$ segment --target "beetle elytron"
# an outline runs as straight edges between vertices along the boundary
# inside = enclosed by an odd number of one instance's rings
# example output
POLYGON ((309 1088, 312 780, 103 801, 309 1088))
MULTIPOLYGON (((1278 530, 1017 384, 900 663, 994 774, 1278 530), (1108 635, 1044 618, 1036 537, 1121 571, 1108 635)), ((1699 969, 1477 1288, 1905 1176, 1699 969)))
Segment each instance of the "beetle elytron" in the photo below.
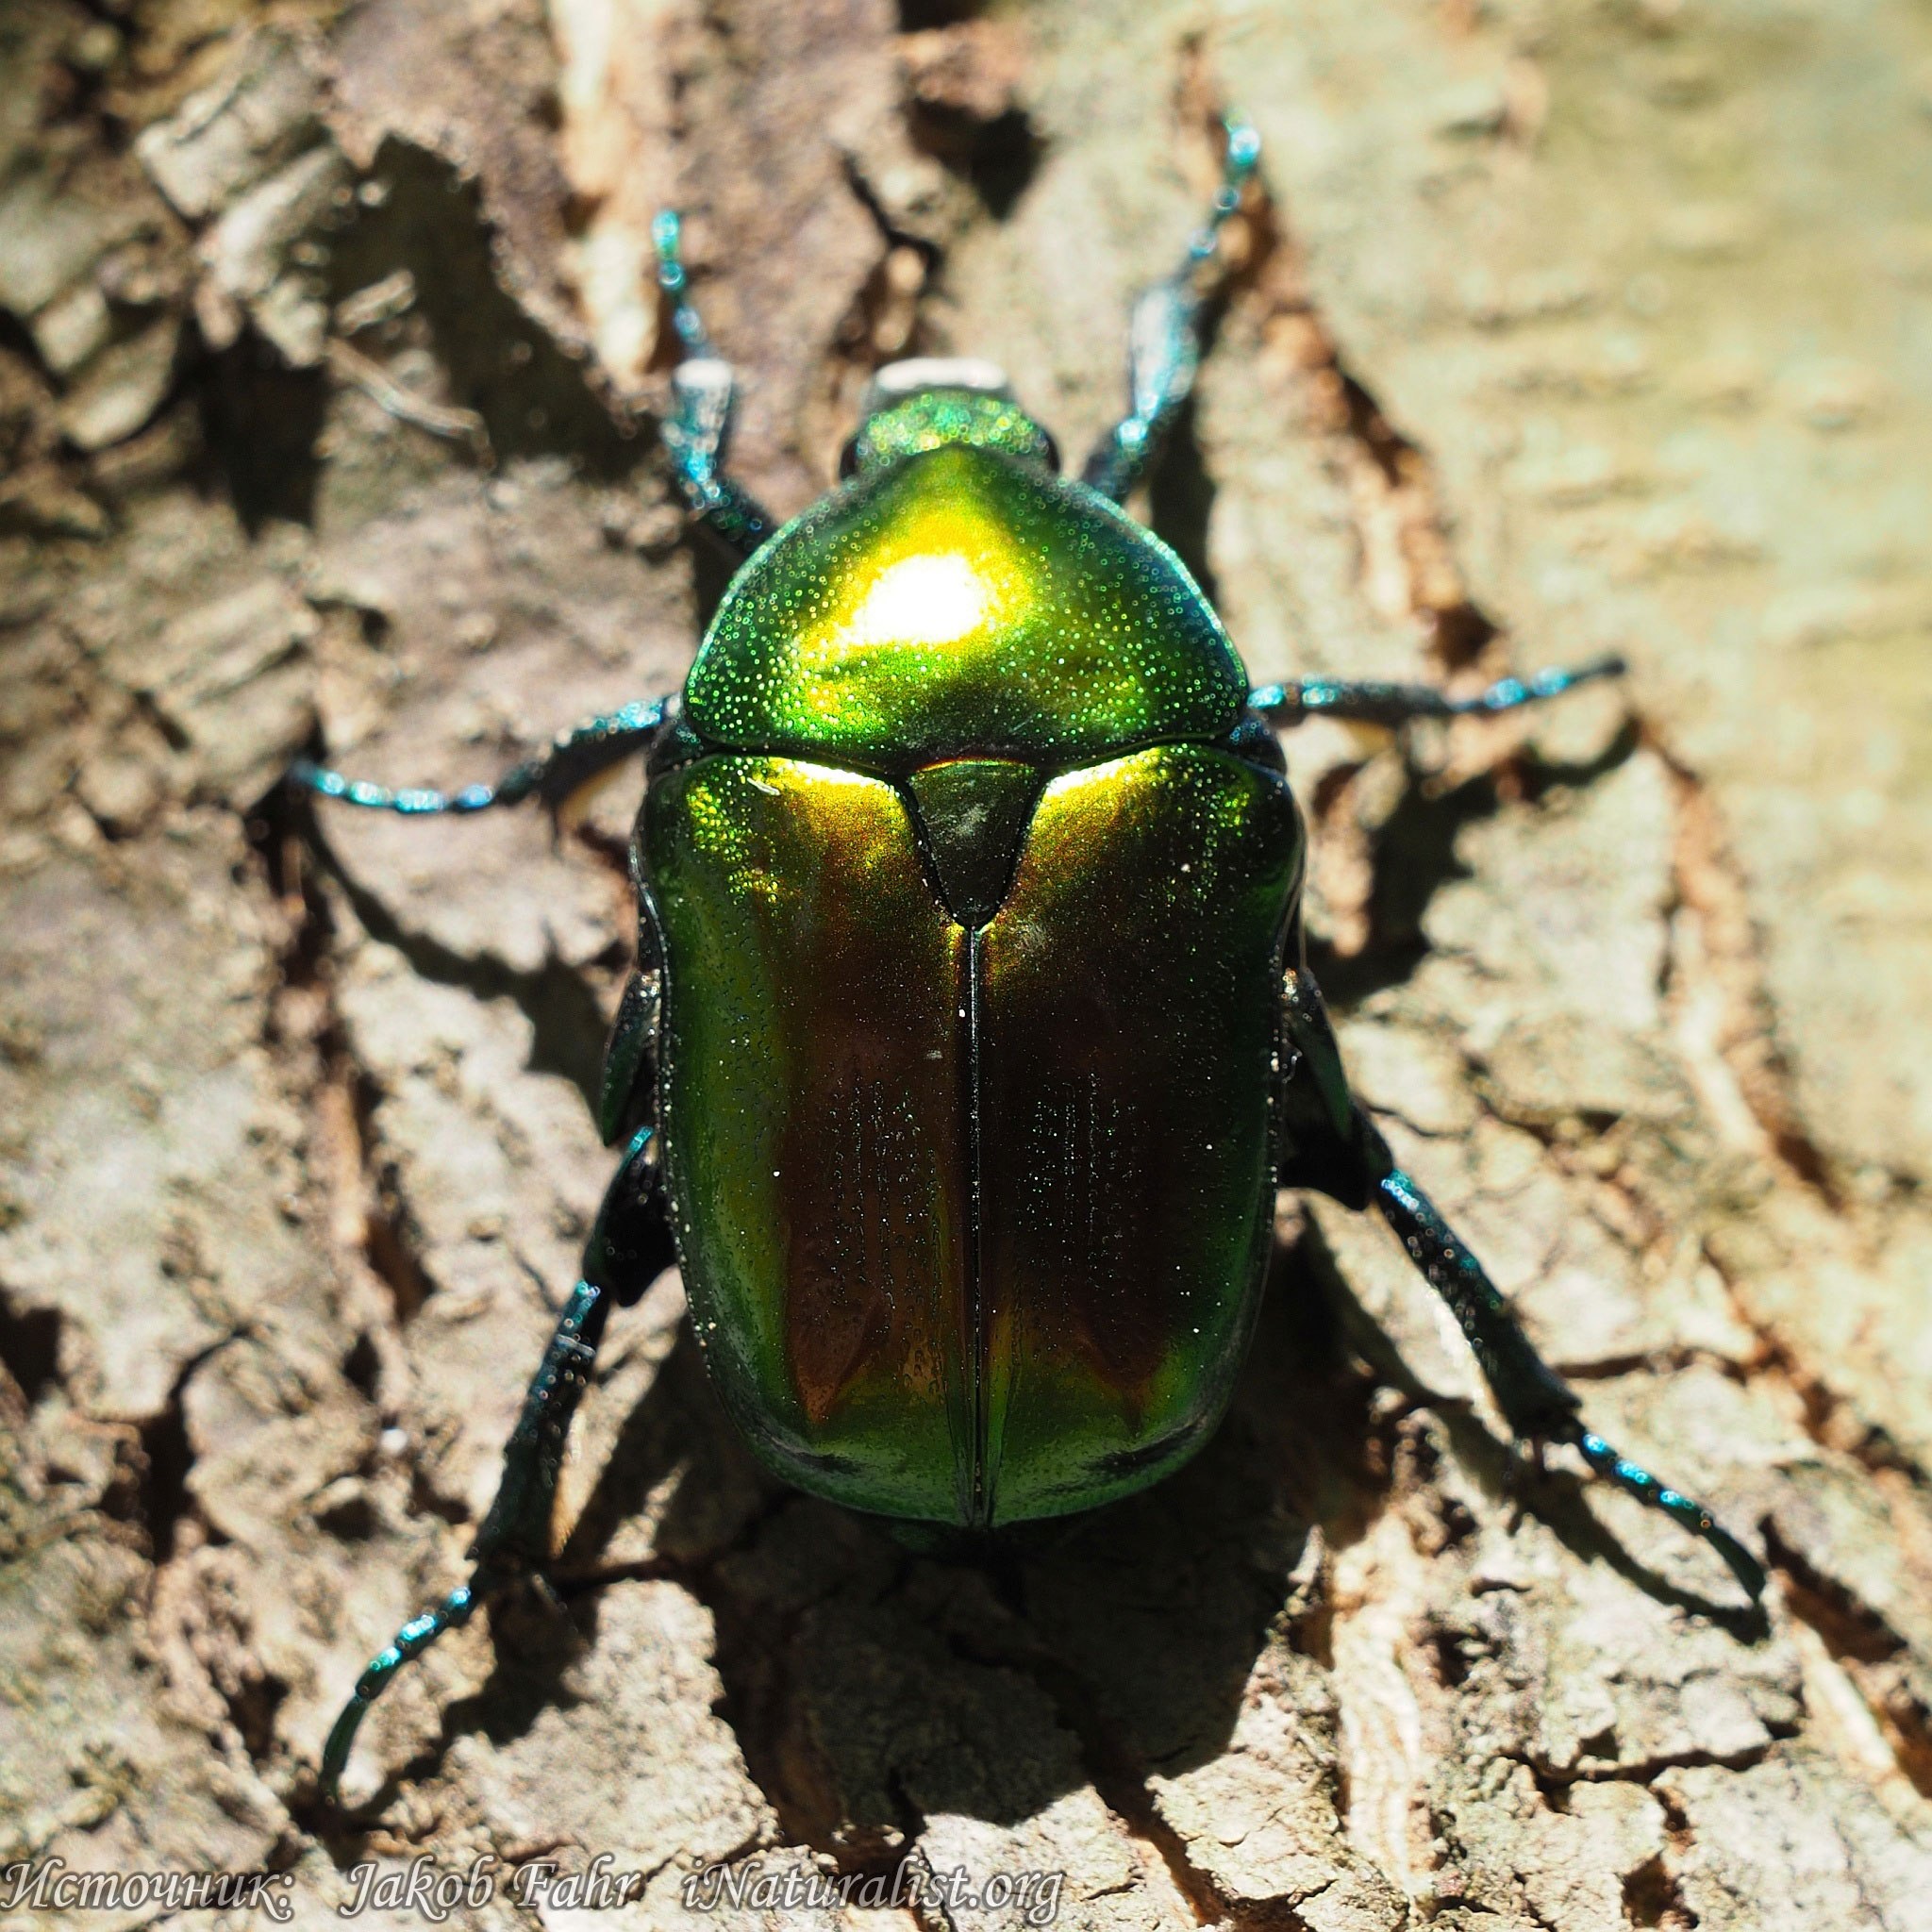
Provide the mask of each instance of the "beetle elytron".
POLYGON ((878 372, 838 490, 781 530, 720 468, 733 387, 689 299, 675 215, 658 219, 658 273, 685 348, 664 437, 691 509, 742 559, 678 696, 593 719, 492 787, 397 792, 303 763, 293 777, 323 795, 407 813, 468 812, 536 796, 554 803, 625 758, 646 757, 650 780, 633 840, 641 944, 606 1057, 600 1126, 628 1147, 515 1430, 467 1584, 404 1629, 365 1673, 325 1749, 323 1789, 332 1793, 362 1714, 397 1668, 498 1588, 543 1568, 563 1444, 612 1300, 626 1306, 675 1260, 715 1389, 764 1462, 800 1487, 866 1512, 978 1530, 1087 1508, 1155 1481, 1195 1452, 1221 1417, 1254 1320, 1280 1185, 1377 1207, 1457 1318, 1517 1438, 1573 1442, 1594 1468, 1710 1542, 1756 1600, 1765 1573, 1698 1503, 1660 1484, 1580 1424, 1577 1398, 1534 1352, 1492 1286, 1353 1100, 1300 938, 1304 835, 1271 726, 1318 713, 1379 723, 1515 708, 1622 668, 1610 659, 1453 701, 1426 688, 1307 680, 1251 691, 1219 620, 1174 556, 1121 508, 1190 390, 1200 351, 1198 281, 1259 152, 1253 130, 1231 121, 1224 187, 1178 272, 1140 298, 1131 328, 1130 408, 1074 483, 1058 477, 1054 446, 986 363, 914 359, 878 372))

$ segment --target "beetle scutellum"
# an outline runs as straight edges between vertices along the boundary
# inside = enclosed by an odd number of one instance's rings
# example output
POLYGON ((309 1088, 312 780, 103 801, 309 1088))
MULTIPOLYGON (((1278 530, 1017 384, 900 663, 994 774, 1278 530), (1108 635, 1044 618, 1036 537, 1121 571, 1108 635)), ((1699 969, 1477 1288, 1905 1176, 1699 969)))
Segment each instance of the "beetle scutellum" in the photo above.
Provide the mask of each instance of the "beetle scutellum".
POLYGON ((1307 679, 1252 691, 1219 620, 1174 555, 1121 509, 1190 389, 1199 355, 1200 278, 1259 152, 1253 130, 1230 122, 1224 184, 1178 272, 1141 297, 1130 328, 1130 408, 1073 483, 1057 476, 1055 447, 988 363, 917 359, 877 373, 835 491, 781 529, 720 468, 734 388, 688 296, 675 215, 658 220, 659 276, 685 348, 664 436, 691 510, 741 559, 681 692, 591 720, 491 788, 396 791, 302 763, 293 777, 322 795, 409 814, 466 813, 535 796, 554 803, 625 758, 646 757, 650 780, 631 847, 641 908, 639 956, 606 1055, 600 1127, 627 1149, 517 1425, 467 1583, 405 1628, 365 1673, 326 1743, 322 1779, 332 1792, 362 1714, 397 1668, 496 1590, 544 1566, 563 1444, 611 1303, 629 1305, 675 1259, 716 1391, 762 1459, 796 1485, 863 1511, 979 1531, 1090 1507, 1154 1481, 1190 1457, 1219 1422, 1256 1313, 1277 1187, 1309 1188, 1382 1213, 1458 1320, 1518 1440, 1572 1442, 1592 1467, 1710 1542, 1755 1600, 1765 1573, 1698 1503, 1662 1485, 1580 1424, 1577 1398, 1534 1352, 1491 1285, 1352 1098, 1300 938, 1304 835, 1272 728, 1315 714, 1383 724, 1517 708, 1623 668, 1610 659, 1451 700, 1427 688, 1307 679))

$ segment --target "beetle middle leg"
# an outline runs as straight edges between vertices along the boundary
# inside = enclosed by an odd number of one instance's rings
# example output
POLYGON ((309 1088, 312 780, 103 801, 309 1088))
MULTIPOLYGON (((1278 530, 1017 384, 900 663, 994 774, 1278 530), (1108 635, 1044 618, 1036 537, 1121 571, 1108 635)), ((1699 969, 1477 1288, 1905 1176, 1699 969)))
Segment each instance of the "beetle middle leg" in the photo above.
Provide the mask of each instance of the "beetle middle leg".
POLYGON ((1628 667, 1621 656, 1606 655, 1571 669, 1545 669, 1527 678, 1507 677, 1469 697, 1453 697, 1426 685, 1310 677, 1257 688, 1249 693, 1249 708, 1279 725, 1291 725, 1315 716, 1393 727, 1419 719, 1442 719, 1472 715, 1496 715, 1552 698, 1583 683, 1623 675, 1628 667))
POLYGON ((557 1485, 568 1437, 613 1301, 627 1307, 675 1257, 661 1191, 654 1130, 639 1128, 602 1205, 585 1251, 582 1277, 573 1290, 528 1391, 506 1451, 503 1479, 471 1552, 472 1575, 435 1607, 410 1621, 367 1667, 327 1737, 321 1767, 321 1795, 332 1801, 362 1718, 400 1669, 448 1629, 467 1624, 478 1603, 521 1580, 541 1578, 548 1561, 557 1485))
POLYGON ((655 743, 675 713, 675 699, 660 697, 593 717, 560 734, 546 752, 518 763, 492 784, 476 783, 449 793, 430 788, 393 788, 350 777, 304 758, 291 766, 289 780, 317 794, 372 809, 389 810, 406 816, 465 814, 517 804, 534 796, 554 811, 560 808, 579 790, 655 743))

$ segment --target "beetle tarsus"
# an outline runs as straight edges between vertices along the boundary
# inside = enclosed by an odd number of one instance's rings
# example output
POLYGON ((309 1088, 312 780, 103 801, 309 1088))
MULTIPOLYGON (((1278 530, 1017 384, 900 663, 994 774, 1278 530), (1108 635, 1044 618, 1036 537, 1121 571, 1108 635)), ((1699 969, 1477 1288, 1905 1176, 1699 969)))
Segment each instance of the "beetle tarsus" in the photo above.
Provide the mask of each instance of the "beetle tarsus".
POLYGON ((371 1661, 332 1727, 324 1749, 320 1774, 320 1793, 327 1804, 336 1802, 339 1784, 363 1717, 403 1665, 417 1657, 446 1630, 466 1624, 484 1592, 475 1576, 454 1591, 439 1606, 406 1624, 390 1645, 371 1661))
POLYGON ((1755 1603, 1762 1597, 1769 1578, 1762 1563, 1716 1520, 1704 1505, 1674 1489, 1623 1455, 1600 1436, 1577 1424, 1567 1437, 1593 1470, 1649 1506, 1661 1509, 1717 1552, 1755 1603))
POLYGON ((1106 433, 1088 458, 1082 477, 1088 485, 1117 503, 1124 500, 1156 461, 1168 430, 1192 390, 1202 353, 1201 318, 1205 300, 1197 286, 1200 268, 1215 255, 1223 227, 1240 207, 1246 183, 1255 171, 1261 147, 1257 132, 1232 114, 1224 119, 1226 144, 1223 180, 1206 223, 1197 230, 1177 271, 1143 292, 1135 305, 1129 329, 1129 413, 1106 433))
POLYGON ((1257 688, 1250 693, 1249 707, 1278 724, 1291 725, 1315 716, 1393 727, 1415 720, 1500 714, 1550 699, 1584 683, 1623 675, 1628 668, 1624 658, 1609 654, 1571 669, 1548 668, 1526 678, 1505 678, 1471 697, 1452 697, 1427 685, 1307 678, 1257 688))
POLYGON ((305 758, 296 760, 289 772, 289 781, 316 794, 366 808, 391 811, 404 816, 465 815, 493 808, 516 805, 535 796, 555 813, 577 791, 655 743, 675 709, 675 699, 660 697, 590 718, 559 735, 544 754, 519 762, 493 784, 474 784, 449 793, 430 788, 393 788, 350 777, 305 758))

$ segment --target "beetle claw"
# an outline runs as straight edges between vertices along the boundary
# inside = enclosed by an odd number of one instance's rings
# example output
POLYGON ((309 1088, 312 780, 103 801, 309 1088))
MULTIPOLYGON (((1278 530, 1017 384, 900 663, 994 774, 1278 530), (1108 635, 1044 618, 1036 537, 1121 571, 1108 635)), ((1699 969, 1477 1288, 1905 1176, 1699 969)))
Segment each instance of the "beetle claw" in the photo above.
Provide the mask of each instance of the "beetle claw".
POLYGON ((1533 1492, 1542 1485, 1548 1474, 1544 1454, 1545 1442, 1541 1437, 1514 1438, 1503 1485, 1509 1510, 1507 1526, 1512 1536, 1526 1517, 1534 1513, 1533 1492))

